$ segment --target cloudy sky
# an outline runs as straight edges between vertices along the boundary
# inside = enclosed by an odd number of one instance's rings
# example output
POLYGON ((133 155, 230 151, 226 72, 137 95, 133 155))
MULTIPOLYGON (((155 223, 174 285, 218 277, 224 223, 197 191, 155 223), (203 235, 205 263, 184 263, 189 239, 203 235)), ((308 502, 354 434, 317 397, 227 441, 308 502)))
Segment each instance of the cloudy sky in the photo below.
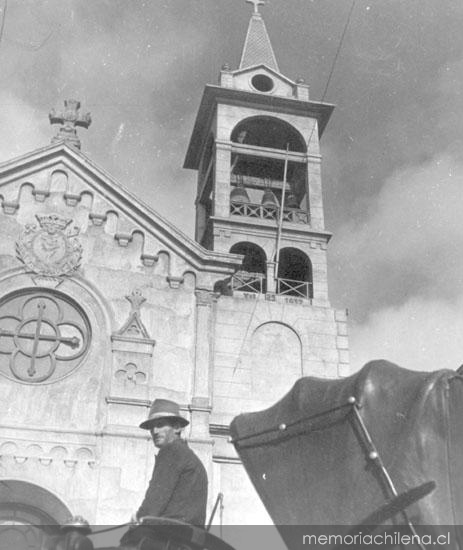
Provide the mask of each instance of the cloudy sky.
MULTIPOLYGON (((322 140, 325 212, 327 228, 334 233, 329 256, 331 299, 334 306, 349 308, 352 365, 354 370, 371 358, 385 357, 413 369, 456 368, 463 360, 463 4, 460 0, 356 0, 351 20, 325 99, 338 105, 322 140)), ((61 107, 63 98, 78 98, 94 119, 89 131, 80 130, 85 153, 188 234, 193 235, 195 174, 181 167, 204 84, 217 82, 218 71, 225 61, 236 69, 252 7, 243 0, 0 0, 5 15, 0 49, 0 162, 47 144, 55 131, 48 124, 48 109, 61 107)), ((283 74, 293 79, 302 76, 311 85, 311 99, 321 100, 352 0, 273 0, 261 9, 283 74)))

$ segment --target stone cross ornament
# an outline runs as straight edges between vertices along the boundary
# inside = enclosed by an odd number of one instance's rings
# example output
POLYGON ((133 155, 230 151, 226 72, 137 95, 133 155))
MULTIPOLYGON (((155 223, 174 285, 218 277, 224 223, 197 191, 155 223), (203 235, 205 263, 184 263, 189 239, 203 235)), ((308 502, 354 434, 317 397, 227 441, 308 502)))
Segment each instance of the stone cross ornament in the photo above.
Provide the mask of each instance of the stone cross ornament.
POLYGON ((62 124, 57 133, 52 139, 52 143, 60 142, 64 142, 80 149, 81 143, 76 131, 76 127, 82 127, 87 129, 91 123, 91 117, 90 113, 81 114, 80 109, 81 105, 79 101, 73 99, 64 100, 64 110, 58 114, 53 108, 49 114, 49 119, 51 124, 62 124))

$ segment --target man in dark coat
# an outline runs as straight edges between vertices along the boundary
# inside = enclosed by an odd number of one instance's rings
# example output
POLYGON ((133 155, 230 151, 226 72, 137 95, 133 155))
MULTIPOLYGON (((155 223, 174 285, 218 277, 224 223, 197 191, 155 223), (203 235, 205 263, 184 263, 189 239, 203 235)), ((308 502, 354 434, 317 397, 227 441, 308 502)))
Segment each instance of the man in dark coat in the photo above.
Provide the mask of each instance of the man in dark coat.
MULTIPOLYGON (((181 438, 181 430, 190 423, 180 413, 178 404, 172 401, 157 398, 153 403, 147 420, 140 424, 141 428, 150 431, 154 444, 159 450, 156 459, 152 477, 144 499, 136 515, 138 521, 147 516, 176 520, 202 527, 205 523, 207 496, 207 474, 202 462, 188 446, 187 442, 181 438)), ((145 533, 146 528, 138 527, 128 532, 122 539, 122 544, 133 543, 134 539, 140 540, 140 535, 145 533)))
POLYGON ((144 499, 136 515, 138 520, 145 516, 152 516, 169 518, 204 527, 207 501, 207 475, 203 464, 195 454, 188 446, 187 442, 180 437, 182 430, 189 422, 179 414, 179 408, 177 404, 171 401, 158 399, 153 402, 148 419, 139 426, 150 431, 155 446, 159 449, 152 477, 144 499))

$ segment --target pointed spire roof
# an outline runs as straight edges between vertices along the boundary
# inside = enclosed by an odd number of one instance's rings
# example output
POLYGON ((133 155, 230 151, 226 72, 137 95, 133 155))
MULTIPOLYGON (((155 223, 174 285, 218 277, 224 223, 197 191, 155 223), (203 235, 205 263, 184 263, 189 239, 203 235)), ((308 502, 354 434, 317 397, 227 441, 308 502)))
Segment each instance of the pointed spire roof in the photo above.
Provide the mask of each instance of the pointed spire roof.
POLYGON ((265 4, 260 0, 245 0, 254 5, 254 11, 250 20, 241 58, 239 69, 243 69, 249 67, 257 65, 264 64, 275 71, 280 72, 267 31, 264 21, 258 9, 259 5, 265 4))

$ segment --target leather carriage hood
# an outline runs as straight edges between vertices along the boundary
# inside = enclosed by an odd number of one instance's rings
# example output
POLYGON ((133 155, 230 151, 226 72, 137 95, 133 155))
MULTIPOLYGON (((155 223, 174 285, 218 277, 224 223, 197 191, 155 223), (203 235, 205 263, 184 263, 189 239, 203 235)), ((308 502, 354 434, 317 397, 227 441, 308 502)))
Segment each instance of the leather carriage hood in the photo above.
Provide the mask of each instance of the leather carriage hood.
POLYGON ((357 373, 347 378, 331 380, 308 377, 298 380, 290 392, 268 410, 236 416, 231 425, 231 435, 238 453, 257 491, 276 525, 357 525, 374 510, 385 504, 389 496, 370 459, 354 422, 350 398, 355 397, 360 415, 398 492, 403 492, 431 480, 436 481, 436 490, 409 508, 409 517, 417 525, 448 525, 463 524, 463 377, 453 371, 419 372, 407 370, 386 361, 381 360, 368 363, 357 373))

